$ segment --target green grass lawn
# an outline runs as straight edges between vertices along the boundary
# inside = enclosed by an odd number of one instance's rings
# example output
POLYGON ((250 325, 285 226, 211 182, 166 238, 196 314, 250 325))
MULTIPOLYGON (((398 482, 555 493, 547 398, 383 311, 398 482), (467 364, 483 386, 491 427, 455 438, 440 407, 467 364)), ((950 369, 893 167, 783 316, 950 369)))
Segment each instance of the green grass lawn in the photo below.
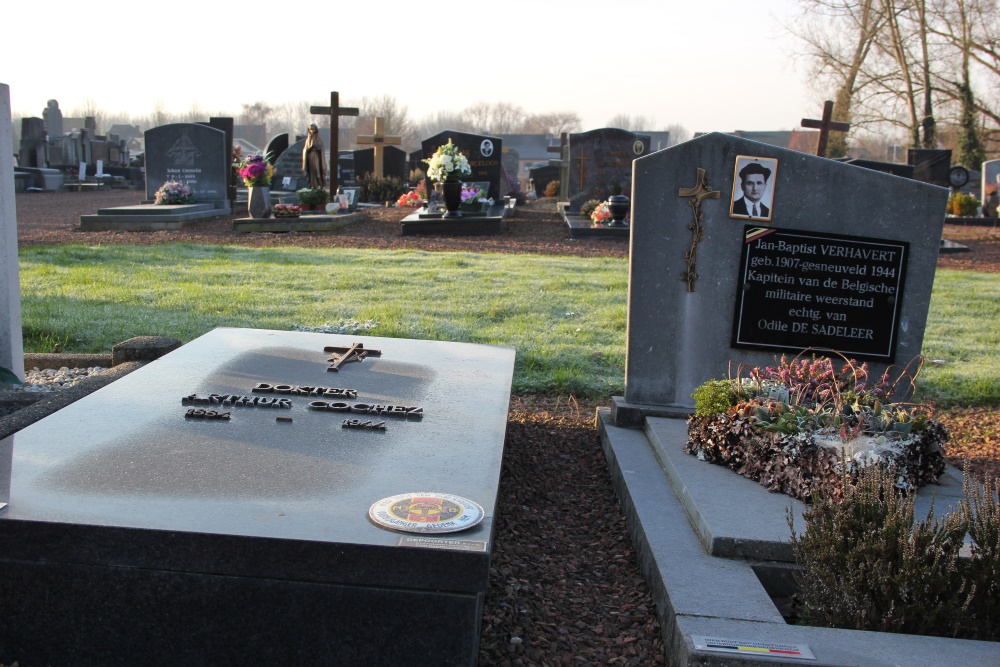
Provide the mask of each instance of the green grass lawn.
MULTIPOLYGON (((57 343, 66 352, 108 352, 114 344, 136 335, 168 335, 186 342, 218 326, 282 329, 337 324, 347 333, 509 345, 518 348, 513 391, 601 398, 623 393, 627 299, 627 259, 524 255, 286 248, 263 249, 182 244, 147 247, 75 245, 25 248, 20 251, 24 345, 27 352, 50 352, 57 343)), ((924 348, 926 359, 945 361, 942 366, 926 365, 920 380, 921 394, 946 403, 1000 405, 1000 275, 940 270, 937 275, 924 348)))

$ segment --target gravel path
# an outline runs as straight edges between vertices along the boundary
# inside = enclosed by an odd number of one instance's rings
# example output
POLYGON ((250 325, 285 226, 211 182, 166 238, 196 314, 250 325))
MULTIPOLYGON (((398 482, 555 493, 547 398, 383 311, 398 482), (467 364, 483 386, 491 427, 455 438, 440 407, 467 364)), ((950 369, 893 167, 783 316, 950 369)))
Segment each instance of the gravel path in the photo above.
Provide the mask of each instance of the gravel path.
MULTIPOLYGON (((584 404, 540 396, 514 396, 511 405, 498 506, 491 580, 484 611, 480 663, 484 665, 665 665, 664 651, 649 589, 640 574, 594 426, 594 409, 607 401, 584 404)), ((380 209, 368 220, 335 232, 308 234, 233 234, 229 218, 212 219, 174 233, 80 232, 78 216, 105 207, 137 203, 141 192, 115 192, 17 194, 19 244, 23 246, 72 242, 94 244, 115 243, 145 245, 178 241, 255 246, 347 247, 505 252, 628 257, 628 245, 621 241, 573 241, 547 201, 518 210, 505 234, 495 237, 400 237, 398 223, 405 211, 380 209)), ((994 407, 943 411, 937 416, 947 423, 953 417, 951 460, 971 456, 978 472, 1000 473, 1000 415, 994 407)), ((946 226, 946 237, 971 246, 973 253, 944 256, 938 266, 1000 272, 1000 231, 991 228, 946 226)))

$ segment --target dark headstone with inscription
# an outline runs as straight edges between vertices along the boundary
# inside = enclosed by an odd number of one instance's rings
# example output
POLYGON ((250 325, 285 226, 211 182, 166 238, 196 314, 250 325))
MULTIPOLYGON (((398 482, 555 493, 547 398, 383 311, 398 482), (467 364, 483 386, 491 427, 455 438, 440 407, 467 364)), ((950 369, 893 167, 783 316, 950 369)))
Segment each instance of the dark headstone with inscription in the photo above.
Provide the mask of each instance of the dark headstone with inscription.
POLYGON ((550 182, 559 180, 561 168, 557 166, 552 166, 545 162, 535 163, 530 170, 530 178, 537 196, 540 198, 545 196, 546 188, 550 182))
POLYGON ((730 377, 731 364, 770 365, 782 354, 793 356, 809 348, 832 349, 869 364, 876 375, 892 363, 904 365, 920 354, 943 225, 947 189, 715 132, 637 160, 634 169, 626 388, 623 404, 685 410, 693 407, 692 390, 709 379, 730 377), (730 216, 731 201, 744 195, 735 168, 737 156, 755 156, 769 166, 766 195, 771 195, 769 223, 730 216), (693 203, 697 203, 703 216, 695 225, 693 203), (697 182, 702 169, 708 181, 697 182))
POLYGON ((186 183, 193 191, 198 202, 228 201, 227 185, 231 168, 231 148, 226 145, 226 132, 200 123, 173 123, 153 128, 145 132, 146 197, 150 200, 154 199, 156 191, 166 182, 171 180, 186 183))
MULTIPOLYGON (((383 146, 383 177, 390 177, 398 179, 404 182, 408 181, 407 168, 407 153, 398 146, 383 146)), ((357 178, 365 174, 373 173, 375 164, 374 148, 358 149, 353 151, 355 177, 357 178)))
POLYGON ((513 348, 458 343, 242 329, 216 329, 0 442, 0 534, 0 598, 18 601, 17 613, 0 614, 0 661, 39 664, 78 664, 85 647, 87 665, 241 664, 377 665, 474 665, 493 545, 493 530, 514 358, 513 348), (478 524, 453 504, 436 503, 442 493, 481 505, 485 516, 478 524), (421 501, 385 513, 369 511, 378 501, 403 494, 420 494, 421 501), (396 532, 374 523, 407 524, 422 532, 396 532), (457 533, 436 530, 475 524, 457 533))
POLYGON ((501 138, 447 130, 422 141, 422 158, 429 159, 440 145, 448 144, 449 139, 468 160, 473 173, 462 180, 470 182, 490 182, 488 197, 498 200, 502 195, 501 183, 504 178, 501 160, 503 147, 501 138))
POLYGON ((302 168, 302 152, 306 139, 302 139, 287 147, 274 162, 274 174, 272 178, 272 189, 278 189, 288 191, 295 191, 299 189, 308 187, 308 180, 302 168))
POLYGON ((650 136, 615 128, 604 128, 569 135, 569 212, 577 212, 582 204, 591 199, 603 201, 613 194, 616 186, 621 188, 621 194, 627 195, 631 192, 633 160, 650 153, 650 136))

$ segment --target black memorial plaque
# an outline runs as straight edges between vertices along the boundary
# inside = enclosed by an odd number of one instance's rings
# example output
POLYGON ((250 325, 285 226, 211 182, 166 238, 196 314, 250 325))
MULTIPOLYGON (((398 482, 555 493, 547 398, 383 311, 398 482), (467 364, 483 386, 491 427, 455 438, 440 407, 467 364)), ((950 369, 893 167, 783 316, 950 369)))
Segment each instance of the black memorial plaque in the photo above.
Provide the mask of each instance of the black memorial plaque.
POLYGON ((732 341, 734 347, 800 351, 813 347, 834 350, 852 358, 892 363, 894 360, 909 246, 907 242, 785 229, 760 228, 746 225, 738 280, 732 341))

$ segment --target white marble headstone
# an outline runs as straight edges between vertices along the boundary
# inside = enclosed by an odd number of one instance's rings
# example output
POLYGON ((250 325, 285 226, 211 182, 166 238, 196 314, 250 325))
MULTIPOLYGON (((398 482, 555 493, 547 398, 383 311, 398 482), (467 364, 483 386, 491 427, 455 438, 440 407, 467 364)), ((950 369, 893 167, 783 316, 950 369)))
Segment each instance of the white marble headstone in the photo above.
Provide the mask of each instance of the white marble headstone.
POLYGON ((0 366, 7 368, 23 379, 23 349, 18 261, 17 224, 12 160, 8 157, 14 154, 12 139, 12 121, 9 88, 6 84, 0 83, 0 155, 7 159, 0 159, 0 366))

